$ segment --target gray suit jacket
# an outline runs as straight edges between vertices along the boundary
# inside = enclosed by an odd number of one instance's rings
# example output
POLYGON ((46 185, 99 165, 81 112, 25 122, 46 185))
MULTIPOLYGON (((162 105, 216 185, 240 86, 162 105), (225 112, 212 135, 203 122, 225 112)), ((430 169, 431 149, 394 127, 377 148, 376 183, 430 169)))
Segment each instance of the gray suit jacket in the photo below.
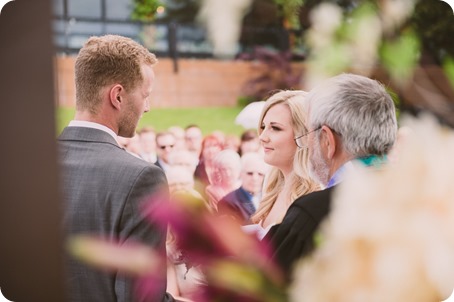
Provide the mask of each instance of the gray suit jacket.
MULTIPOLYGON (((61 173, 62 189, 65 201, 64 218, 65 235, 69 236, 77 234, 93 234, 124 243, 132 241, 140 241, 165 254, 165 234, 162 229, 146 220, 141 209, 141 203, 145 197, 163 188, 167 189, 167 184, 165 176, 161 169, 129 154, 119 146, 116 142, 108 133, 96 129, 80 127, 66 127, 58 139, 61 173)), ((84 302, 123 301, 136 301, 141 300, 134 296, 134 280, 118 273, 111 273, 103 272, 77 261, 68 255, 67 266, 68 297, 70 301, 84 302)), ((165 301, 167 297, 165 292, 166 284, 166 273, 163 269, 159 295, 145 301, 165 301)))

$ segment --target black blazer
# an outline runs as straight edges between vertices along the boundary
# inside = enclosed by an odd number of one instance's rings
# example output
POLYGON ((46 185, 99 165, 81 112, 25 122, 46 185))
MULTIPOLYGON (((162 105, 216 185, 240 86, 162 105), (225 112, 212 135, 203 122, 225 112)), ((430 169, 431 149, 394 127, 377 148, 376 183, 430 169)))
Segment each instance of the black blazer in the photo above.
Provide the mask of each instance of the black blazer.
POLYGON ((289 208, 281 224, 276 225, 272 227, 264 239, 270 241, 274 250, 273 259, 280 265, 289 280, 292 272, 293 266, 298 259, 309 254, 315 247, 314 236, 320 224, 328 214, 330 210, 332 192, 335 186, 324 190, 311 193, 297 198, 289 208))

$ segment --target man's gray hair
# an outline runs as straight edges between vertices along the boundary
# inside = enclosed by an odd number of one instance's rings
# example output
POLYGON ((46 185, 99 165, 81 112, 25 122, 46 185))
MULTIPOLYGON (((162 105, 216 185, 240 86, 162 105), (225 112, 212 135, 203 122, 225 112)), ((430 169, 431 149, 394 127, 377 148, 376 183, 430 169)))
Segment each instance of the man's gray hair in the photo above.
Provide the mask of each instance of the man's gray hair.
POLYGON ((314 131, 325 124, 341 137, 345 151, 356 157, 371 155, 383 155, 387 153, 394 143, 397 133, 397 122, 394 103, 390 95, 380 83, 367 77, 351 74, 341 74, 330 79, 310 91, 306 98, 309 103, 309 127, 314 131))

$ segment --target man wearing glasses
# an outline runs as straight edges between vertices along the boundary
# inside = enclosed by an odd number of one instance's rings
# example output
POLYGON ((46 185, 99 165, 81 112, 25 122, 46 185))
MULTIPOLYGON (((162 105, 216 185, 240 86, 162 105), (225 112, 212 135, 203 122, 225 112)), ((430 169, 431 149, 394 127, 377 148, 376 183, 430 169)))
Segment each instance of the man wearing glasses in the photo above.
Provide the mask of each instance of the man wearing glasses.
POLYGON ((156 138, 157 162, 156 160, 155 165, 161 168, 165 173, 169 166, 169 156, 173 151, 176 143, 176 139, 174 135, 170 132, 159 132, 156 136, 156 138))
POLYGON ((295 261, 308 254, 315 248, 314 235, 323 219, 329 214, 332 192, 342 179, 346 170, 353 166, 353 162, 360 161, 367 165, 374 165, 381 162, 394 144, 397 132, 397 123, 394 102, 383 86, 376 81, 362 76, 350 74, 343 74, 329 79, 317 86, 307 94, 308 106, 308 126, 309 132, 296 137, 295 141, 299 148, 308 148, 308 169, 311 177, 319 182, 325 189, 302 196, 295 200, 288 210, 281 224, 273 227, 265 238, 271 242, 275 249, 274 258, 284 271, 289 278, 295 261))

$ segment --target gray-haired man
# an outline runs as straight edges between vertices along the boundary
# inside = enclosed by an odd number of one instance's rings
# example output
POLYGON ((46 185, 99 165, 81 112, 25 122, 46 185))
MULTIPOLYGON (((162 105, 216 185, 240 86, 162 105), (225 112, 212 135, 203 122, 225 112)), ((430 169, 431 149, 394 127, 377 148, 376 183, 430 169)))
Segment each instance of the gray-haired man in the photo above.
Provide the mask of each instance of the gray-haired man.
POLYGON ((331 201, 331 194, 338 183, 342 180, 344 171, 351 165, 353 160, 359 160, 368 165, 372 164, 383 159, 395 142, 397 131, 397 122, 393 100, 382 85, 376 81, 362 76, 350 74, 343 74, 329 79, 310 91, 306 98, 309 102, 308 123, 308 133, 297 139, 298 147, 308 148, 309 154, 309 173, 324 186, 324 190, 302 196, 295 200, 287 212, 281 224, 274 226, 265 238, 271 242, 275 249, 274 256, 288 277, 296 260, 309 253, 314 249, 314 235, 322 220, 329 214, 331 201))

